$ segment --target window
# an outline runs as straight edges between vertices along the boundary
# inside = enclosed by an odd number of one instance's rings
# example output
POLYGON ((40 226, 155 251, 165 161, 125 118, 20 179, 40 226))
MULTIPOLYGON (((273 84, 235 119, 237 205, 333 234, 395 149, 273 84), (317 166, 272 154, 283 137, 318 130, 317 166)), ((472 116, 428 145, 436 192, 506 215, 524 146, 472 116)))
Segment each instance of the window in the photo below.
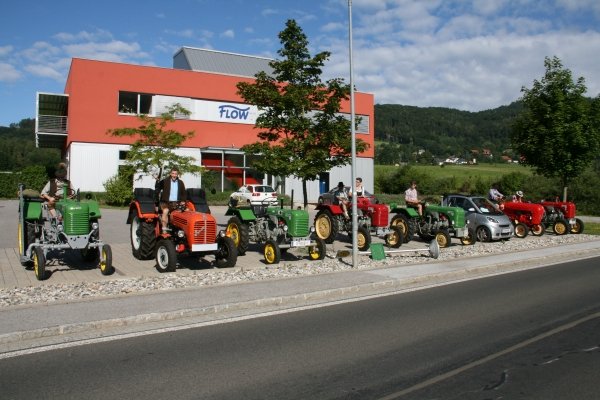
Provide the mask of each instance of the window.
POLYGON ((130 114, 150 114, 151 110, 152 100, 152 95, 132 92, 119 91, 119 102, 118 107, 119 113, 130 114))
POLYGON ((127 151, 122 150, 120 151, 119 152, 119 160, 121 160, 122 161, 127 159, 127 156, 129 152, 127 151))

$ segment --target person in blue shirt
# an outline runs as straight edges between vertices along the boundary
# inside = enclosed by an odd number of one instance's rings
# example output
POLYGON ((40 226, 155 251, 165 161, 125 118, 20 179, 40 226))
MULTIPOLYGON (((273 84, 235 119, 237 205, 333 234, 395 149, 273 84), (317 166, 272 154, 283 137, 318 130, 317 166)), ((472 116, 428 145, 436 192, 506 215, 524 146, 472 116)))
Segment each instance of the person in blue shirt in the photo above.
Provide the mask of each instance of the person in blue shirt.
POLYGON ((186 189, 183 181, 179 179, 179 169, 173 166, 170 170, 169 176, 164 179, 157 185, 157 189, 160 191, 159 198, 160 203, 159 204, 161 211, 161 223, 163 232, 168 231, 168 219, 169 212, 174 210, 178 207, 185 207, 186 197, 186 189))

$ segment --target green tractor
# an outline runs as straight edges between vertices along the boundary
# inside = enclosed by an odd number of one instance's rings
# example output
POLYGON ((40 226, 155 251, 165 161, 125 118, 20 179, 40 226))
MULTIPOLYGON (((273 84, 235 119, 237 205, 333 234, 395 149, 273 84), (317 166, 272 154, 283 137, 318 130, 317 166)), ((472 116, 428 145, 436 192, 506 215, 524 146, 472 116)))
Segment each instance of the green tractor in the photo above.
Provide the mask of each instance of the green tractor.
POLYGON ((263 255, 267 264, 276 264, 280 262, 282 254, 286 253, 289 248, 307 248, 310 260, 322 260, 326 254, 326 243, 321 239, 313 235, 314 227, 309 222, 309 214, 307 210, 284 208, 282 199, 279 206, 272 206, 264 201, 259 204, 253 204, 234 198, 230 198, 229 207, 225 215, 231 217, 228 221, 226 233, 234 242, 238 250, 239 255, 245 254, 248 249, 250 242, 263 244, 263 255))
POLYGON ((25 188, 24 184, 19 184, 19 204, 18 241, 20 261, 23 266, 33 269, 38 280, 44 280, 46 276, 46 261, 53 256, 59 256, 66 251, 75 250, 79 251, 84 261, 89 262, 98 261, 98 265, 102 274, 107 275, 114 273, 111 247, 100 240, 99 235, 99 221, 101 215, 98 203, 89 197, 85 200, 81 201, 79 192, 70 191, 68 198, 59 200, 55 205, 56 217, 51 219, 46 204, 37 191, 25 188))
POLYGON ((437 205, 433 205, 428 203, 423 203, 423 218, 420 217, 416 209, 409 207, 401 207, 394 203, 390 205, 390 214, 396 214, 391 218, 390 226, 395 226, 399 228, 403 234, 405 243, 411 240, 416 233, 421 239, 428 241, 435 239, 440 247, 444 248, 450 245, 452 237, 459 238, 462 245, 471 245, 475 243, 476 239, 474 231, 468 226, 468 222, 465 216, 465 212, 462 208, 437 205))

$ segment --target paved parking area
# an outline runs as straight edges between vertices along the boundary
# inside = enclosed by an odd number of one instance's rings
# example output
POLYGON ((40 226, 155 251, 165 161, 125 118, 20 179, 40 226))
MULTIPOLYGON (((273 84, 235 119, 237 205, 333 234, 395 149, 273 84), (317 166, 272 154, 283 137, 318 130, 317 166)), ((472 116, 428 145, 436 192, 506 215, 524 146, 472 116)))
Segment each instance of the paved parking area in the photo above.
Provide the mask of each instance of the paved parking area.
MULTIPOLYGON (((34 272, 25 268, 20 264, 17 245, 18 200, 2 200, 0 204, 0 220, 5 221, 5 227, 0 232, 0 288, 7 288, 44 285, 49 283, 54 284, 71 284, 79 282, 90 282, 129 278, 141 278, 162 275, 156 269, 154 260, 141 261, 134 258, 131 253, 129 234, 129 226, 126 222, 127 211, 118 209, 102 209, 101 230, 101 239, 111 246, 116 273, 110 276, 103 276, 93 263, 83 261, 76 251, 65 252, 64 257, 49 260, 46 267, 50 277, 44 281, 38 281, 35 277, 34 272)), ((238 257, 236 268, 245 269, 266 268, 260 245, 251 245, 246 255, 238 257)), ((213 256, 209 256, 202 260, 197 257, 182 257, 176 274, 188 274, 201 269, 212 269, 213 256)), ((294 249, 283 255, 281 263, 293 264, 309 262, 306 249, 294 249)), ((334 257, 338 250, 351 248, 351 242, 344 236, 340 236, 341 239, 327 246, 328 257, 334 257)), ((229 217, 225 216, 226 206, 215 206, 210 209, 223 229, 229 217)), ((404 245, 402 249, 420 248, 427 247, 424 243, 413 241, 404 245)), ((382 238, 373 238, 373 242, 383 242, 382 238)), ((310 211, 312 220, 316 212, 310 211)))

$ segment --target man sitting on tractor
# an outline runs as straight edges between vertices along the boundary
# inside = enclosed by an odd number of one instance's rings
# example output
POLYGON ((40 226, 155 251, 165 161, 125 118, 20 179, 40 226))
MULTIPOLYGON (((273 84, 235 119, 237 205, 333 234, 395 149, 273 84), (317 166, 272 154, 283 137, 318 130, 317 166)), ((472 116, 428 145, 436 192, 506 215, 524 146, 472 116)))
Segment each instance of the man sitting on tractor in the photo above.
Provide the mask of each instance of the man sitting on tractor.
POLYGON ((518 190, 512 197, 512 202, 519 202, 519 203, 523 202, 523 197, 524 195, 522 191, 518 190))
POLYGON ((55 205, 58 200, 72 195, 74 191, 73 190, 70 181, 66 179, 67 171, 66 164, 60 163, 55 173, 55 178, 48 181, 42 190, 41 197, 47 201, 48 211, 51 218, 56 218, 56 214, 55 205))
POLYGON ((423 213, 423 208, 422 204, 418 201, 417 183, 413 180, 410 187, 405 191, 405 202, 407 206, 413 208, 417 209, 419 216, 422 217, 423 213))
POLYGON ((169 212, 181 207, 185 207, 186 195, 186 190, 183 181, 179 179, 179 171, 177 167, 172 167, 168 177, 159 182, 156 186, 157 191, 160 191, 159 195, 161 214, 161 224, 163 233, 168 231, 169 212))

